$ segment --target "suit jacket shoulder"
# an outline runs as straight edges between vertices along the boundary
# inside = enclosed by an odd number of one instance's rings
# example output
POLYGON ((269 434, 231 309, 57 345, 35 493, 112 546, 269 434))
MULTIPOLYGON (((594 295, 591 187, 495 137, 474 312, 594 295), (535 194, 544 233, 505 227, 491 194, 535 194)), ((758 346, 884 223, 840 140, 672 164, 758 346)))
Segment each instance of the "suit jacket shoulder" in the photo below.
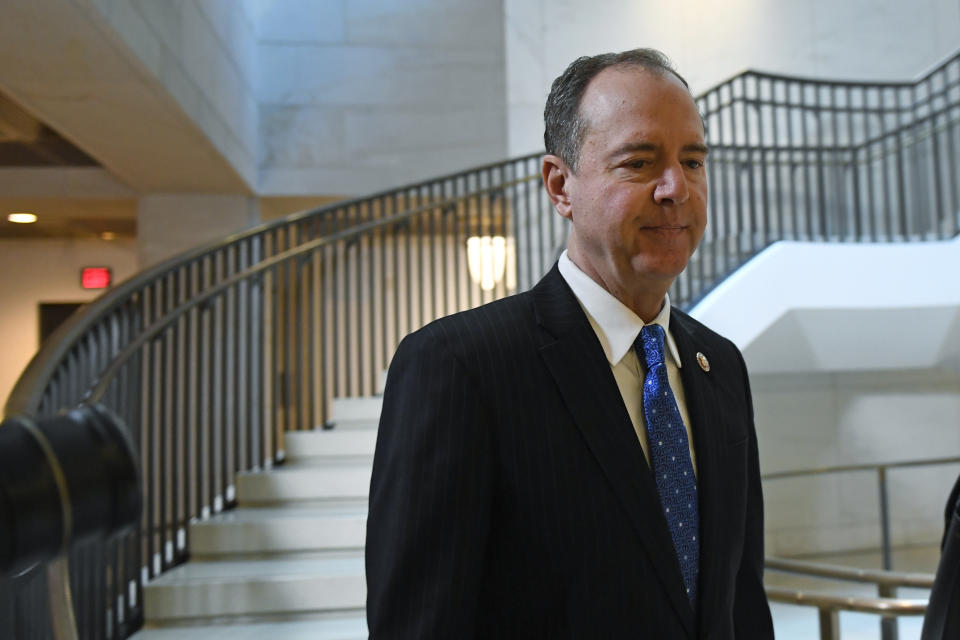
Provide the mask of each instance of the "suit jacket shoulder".
POLYGON ((420 343, 424 341, 440 341, 459 357, 469 357, 488 352, 497 345, 505 348, 514 347, 530 336, 529 326, 533 317, 532 297, 530 292, 525 292, 491 302, 469 310, 463 311, 435 320, 407 336, 403 342, 420 343), (520 327, 526 327, 527 331, 521 331, 520 327))

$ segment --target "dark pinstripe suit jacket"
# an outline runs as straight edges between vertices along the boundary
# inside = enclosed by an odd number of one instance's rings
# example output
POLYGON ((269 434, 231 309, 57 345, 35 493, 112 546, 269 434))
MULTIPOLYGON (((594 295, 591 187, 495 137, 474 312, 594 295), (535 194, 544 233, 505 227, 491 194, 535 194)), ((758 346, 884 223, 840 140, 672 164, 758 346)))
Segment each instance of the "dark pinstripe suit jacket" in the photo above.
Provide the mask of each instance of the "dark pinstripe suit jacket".
POLYGON ((671 312, 671 329, 678 346, 698 462, 702 550, 699 616, 691 611, 652 477, 611 371, 593 329, 556 267, 531 291, 434 322, 402 341, 389 370, 372 478, 366 552, 370 638, 376 639, 649 639, 698 638, 747 640, 773 638, 772 625, 762 583, 762 500, 751 401, 744 362, 734 345, 681 312, 671 312), (707 374, 696 363, 696 352, 707 354, 712 368, 707 374))
POLYGON ((921 636, 921 640, 954 640, 960 636, 960 478, 959 476, 946 504, 945 515, 945 529, 942 544, 942 553, 926 612, 921 636))

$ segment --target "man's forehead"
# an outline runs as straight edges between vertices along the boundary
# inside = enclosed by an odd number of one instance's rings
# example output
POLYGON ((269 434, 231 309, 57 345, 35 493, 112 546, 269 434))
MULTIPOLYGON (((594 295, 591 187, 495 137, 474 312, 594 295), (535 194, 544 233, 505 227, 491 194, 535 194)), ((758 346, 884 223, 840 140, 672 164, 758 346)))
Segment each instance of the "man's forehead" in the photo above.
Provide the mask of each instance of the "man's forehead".
MULTIPOLYGON (((614 126, 618 131, 623 125, 620 116, 627 114, 640 116, 652 123, 668 118, 680 122, 685 111, 689 115, 690 133, 684 144, 703 144, 704 127, 695 103, 687 88, 672 74, 651 70, 635 65, 606 68, 596 75, 587 87, 580 105, 580 116, 586 125, 585 133, 614 126)), ((641 140, 645 137, 642 130, 630 137, 641 140)))
POLYGON ((612 92, 627 94, 634 90, 643 90, 672 85, 690 97, 688 89, 678 78, 669 72, 652 69, 636 64, 622 64, 603 69, 592 78, 585 89, 581 105, 589 100, 608 95, 612 92))
POLYGON ((696 107, 693 99, 686 87, 674 76, 636 66, 629 67, 613 67, 603 70, 594 77, 587 86, 580 104, 581 114, 585 116, 592 114, 596 116, 628 108, 643 107, 649 108, 669 103, 691 107, 696 112, 696 107))

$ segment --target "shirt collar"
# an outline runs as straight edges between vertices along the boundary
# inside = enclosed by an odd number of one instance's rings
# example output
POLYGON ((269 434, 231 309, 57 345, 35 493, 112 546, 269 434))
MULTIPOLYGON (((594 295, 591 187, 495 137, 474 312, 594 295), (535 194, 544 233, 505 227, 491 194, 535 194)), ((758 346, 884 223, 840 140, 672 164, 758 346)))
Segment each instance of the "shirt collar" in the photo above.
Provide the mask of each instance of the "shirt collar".
MULTIPOLYGON (((579 268, 568 256, 565 249, 558 260, 558 267, 562 276, 570 287, 594 328, 609 363, 614 367, 632 347, 644 324, 643 320, 579 268)), ((667 349, 676 366, 680 369, 681 363, 675 341, 669 330, 670 314, 670 301, 667 293, 659 313, 650 324, 658 324, 664 328, 667 349)))

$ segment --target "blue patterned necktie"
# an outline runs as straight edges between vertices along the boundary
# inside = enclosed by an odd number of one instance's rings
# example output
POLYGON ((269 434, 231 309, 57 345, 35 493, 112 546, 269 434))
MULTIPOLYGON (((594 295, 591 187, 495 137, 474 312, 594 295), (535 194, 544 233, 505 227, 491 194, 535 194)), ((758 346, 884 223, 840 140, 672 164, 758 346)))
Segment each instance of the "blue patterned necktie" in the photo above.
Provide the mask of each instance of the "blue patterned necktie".
POLYGON ((645 360, 647 371, 643 386, 643 407, 648 431, 650 460, 661 503, 679 562, 688 597, 696 610, 699 561, 699 519, 696 481, 690 456, 687 435, 677 403, 669 384, 664 351, 665 332, 660 325, 644 325, 634 346, 640 356, 645 360))

